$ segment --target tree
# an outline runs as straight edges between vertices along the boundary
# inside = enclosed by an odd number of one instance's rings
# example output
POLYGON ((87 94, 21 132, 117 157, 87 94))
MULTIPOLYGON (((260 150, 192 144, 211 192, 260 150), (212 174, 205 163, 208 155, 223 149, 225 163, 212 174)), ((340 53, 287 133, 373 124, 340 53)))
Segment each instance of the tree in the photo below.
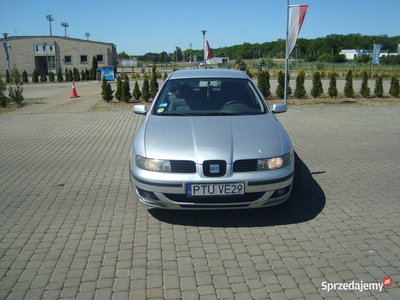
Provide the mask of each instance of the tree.
POLYGON ((63 82, 64 79, 62 73, 61 67, 59 67, 57 71, 57 76, 56 74, 57 78, 58 83, 59 82, 63 82))
POLYGON ((370 89, 368 85, 368 75, 367 71, 363 70, 361 73, 362 78, 362 82, 361 86, 360 93, 363 97, 369 97, 370 95, 370 89))
POLYGON ((329 77, 330 79, 328 91, 328 95, 332 98, 336 98, 338 94, 337 86, 336 81, 336 74, 333 72, 332 72, 329 77))
POLYGON ((73 70, 73 81, 80 81, 80 77, 79 72, 77 69, 77 68, 74 67, 73 70))
POLYGON ((321 96, 323 94, 323 90, 321 78, 320 72, 316 72, 313 74, 313 78, 312 81, 313 85, 311 89, 311 93, 312 97, 316 98, 321 96))
POLYGON ((281 69, 278 73, 278 85, 276 89, 276 93, 277 97, 283 99, 284 97, 284 84, 285 78, 284 74, 282 70, 281 69))
MULTIPOLYGON (((278 73, 278 85, 276 89, 276 94, 278 98, 284 99, 284 93, 285 77, 284 73, 281 69, 278 73)), ((288 75, 287 84, 287 95, 290 95, 292 92, 291 88, 289 84, 289 81, 290 79, 288 75)))
POLYGON ((157 66, 153 65, 152 70, 152 74, 150 84, 150 90, 151 96, 153 99, 156 95, 158 91, 158 87, 159 87, 157 80, 157 74, 156 67, 157 66))
POLYGON ((150 93, 149 81, 146 77, 143 82, 142 91, 142 95, 141 95, 144 100, 147 101, 149 100, 151 96, 150 93))
POLYGON ((300 69, 297 74, 296 81, 296 85, 294 93, 294 96, 297 98, 302 98, 306 96, 306 90, 304 85, 305 79, 305 71, 302 69, 300 69))
POLYGON ((92 59, 92 70, 91 68, 92 78, 90 79, 95 80, 96 80, 96 76, 98 67, 97 57, 94 55, 92 59))
POLYGON ((9 102, 10 99, 3 93, 6 91, 7 87, 7 83, 3 81, 1 75, 0 77, 0 103, 2 107, 6 107, 9 102))
POLYGON ((110 82, 109 84, 104 76, 103 75, 102 84, 102 89, 101 96, 102 94, 102 99, 108 102, 110 102, 112 99, 113 101, 113 94, 114 92, 111 87, 110 82))
POLYGON ((33 72, 32 77, 32 82, 36 83, 39 82, 38 74, 37 73, 36 68, 33 72))
POLYGON ((117 76, 117 81, 116 86, 115 97, 117 100, 121 100, 122 92, 122 81, 120 76, 117 76))
POLYGON ((29 82, 28 76, 26 71, 24 70, 22 73, 22 81, 25 83, 29 82))
POLYGON ((47 82, 47 77, 45 71, 41 71, 40 76, 40 82, 47 82))
POLYGON ((138 82, 136 81, 135 80, 134 90, 133 88, 132 96, 133 96, 135 100, 139 100, 141 96, 141 92, 139 88, 138 82))
POLYGON ((53 72, 51 70, 49 73, 49 80, 50 82, 54 82, 55 80, 55 76, 53 72))
POLYGON ((383 79, 380 75, 376 80, 375 88, 374 92, 376 96, 376 97, 381 98, 383 98, 383 79))
POLYGON ((268 71, 266 70, 264 70, 260 72, 257 80, 257 84, 264 97, 268 97, 271 95, 270 86, 270 75, 268 71))
POLYGON ((399 97, 400 93, 400 90, 399 81, 394 75, 391 80, 391 83, 389 92, 391 96, 395 97, 399 97))
POLYGON ((66 75, 65 81, 71 81, 70 77, 69 76, 69 72, 67 68, 65 70, 65 77, 66 75))
POLYGON ((11 73, 12 78, 15 85, 14 87, 9 87, 9 97, 12 101, 16 102, 18 106, 22 106, 24 98, 22 92, 23 94, 23 88, 22 86, 23 84, 21 76, 17 68, 15 67, 14 67, 11 73))
POLYGON ((346 83, 344 89, 344 93, 346 97, 350 98, 354 98, 355 94, 354 95, 353 82, 353 77, 352 72, 350 69, 346 75, 346 83))
POLYGON ((6 73, 6 83, 10 83, 10 74, 7 68, 6 73))
POLYGON ((123 82, 122 81, 122 86, 121 101, 128 102, 132 97, 130 93, 130 86, 129 79, 127 75, 125 75, 125 78, 123 82))

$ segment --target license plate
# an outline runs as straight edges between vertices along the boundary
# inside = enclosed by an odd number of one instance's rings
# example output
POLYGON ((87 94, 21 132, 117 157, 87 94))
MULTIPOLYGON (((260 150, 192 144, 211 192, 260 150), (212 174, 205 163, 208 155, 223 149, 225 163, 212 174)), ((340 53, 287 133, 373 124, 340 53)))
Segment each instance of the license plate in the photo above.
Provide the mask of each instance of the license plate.
POLYGON ((244 194, 244 181, 239 183, 207 184, 188 184, 186 187, 186 192, 187 196, 206 196, 229 195, 240 195, 244 194))

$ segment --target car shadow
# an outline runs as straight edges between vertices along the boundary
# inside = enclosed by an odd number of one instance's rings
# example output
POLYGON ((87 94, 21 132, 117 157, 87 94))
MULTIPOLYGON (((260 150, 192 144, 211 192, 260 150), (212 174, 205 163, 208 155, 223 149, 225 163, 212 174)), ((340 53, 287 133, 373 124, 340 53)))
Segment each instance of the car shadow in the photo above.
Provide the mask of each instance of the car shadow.
POLYGON ((149 213, 155 218, 163 222, 178 225, 202 227, 251 227, 270 226, 285 225, 306 222, 316 217, 324 208, 326 199, 323 191, 312 175, 320 173, 311 173, 309 169, 296 153, 296 174, 293 188, 294 192, 286 202, 280 205, 258 209, 228 210, 201 210, 197 211, 179 210, 166 210, 153 208, 149 209, 149 213))

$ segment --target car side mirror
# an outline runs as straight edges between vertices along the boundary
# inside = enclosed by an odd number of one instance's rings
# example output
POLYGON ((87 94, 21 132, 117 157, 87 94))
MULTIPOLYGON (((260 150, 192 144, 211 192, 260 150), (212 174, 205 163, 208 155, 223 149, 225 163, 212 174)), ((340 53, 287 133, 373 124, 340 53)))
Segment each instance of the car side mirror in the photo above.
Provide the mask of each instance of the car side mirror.
POLYGON ((134 113, 139 114, 145 115, 147 113, 147 109, 146 105, 142 104, 138 104, 140 105, 135 105, 133 108, 134 113))
POLYGON ((287 111, 287 105, 283 103, 276 103, 274 104, 273 105, 272 112, 275 114, 279 113, 283 113, 287 111))

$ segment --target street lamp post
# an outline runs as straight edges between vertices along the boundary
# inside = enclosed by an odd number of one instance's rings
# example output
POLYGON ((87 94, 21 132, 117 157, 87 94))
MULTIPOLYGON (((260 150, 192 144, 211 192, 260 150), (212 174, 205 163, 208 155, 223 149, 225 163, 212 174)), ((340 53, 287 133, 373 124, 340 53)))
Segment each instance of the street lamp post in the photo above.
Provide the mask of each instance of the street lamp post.
POLYGON ((192 55, 192 44, 191 43, 189 44, 190 52, 189 63, 191 66, 192 59, 191 61, 192 55))
POLYGON ((69 26, 67 22, 61 22, 61 26, 64 27, 65 31, 65 37, 67 37, 66 30, 67 26, 68 28, 69 26))
POLYGON ((54 21, 54 20, 51 15, 46 15, 46 18, 49 22, 50 32, 50 36, 52 36, 52 31, 51 22, 54 21))

